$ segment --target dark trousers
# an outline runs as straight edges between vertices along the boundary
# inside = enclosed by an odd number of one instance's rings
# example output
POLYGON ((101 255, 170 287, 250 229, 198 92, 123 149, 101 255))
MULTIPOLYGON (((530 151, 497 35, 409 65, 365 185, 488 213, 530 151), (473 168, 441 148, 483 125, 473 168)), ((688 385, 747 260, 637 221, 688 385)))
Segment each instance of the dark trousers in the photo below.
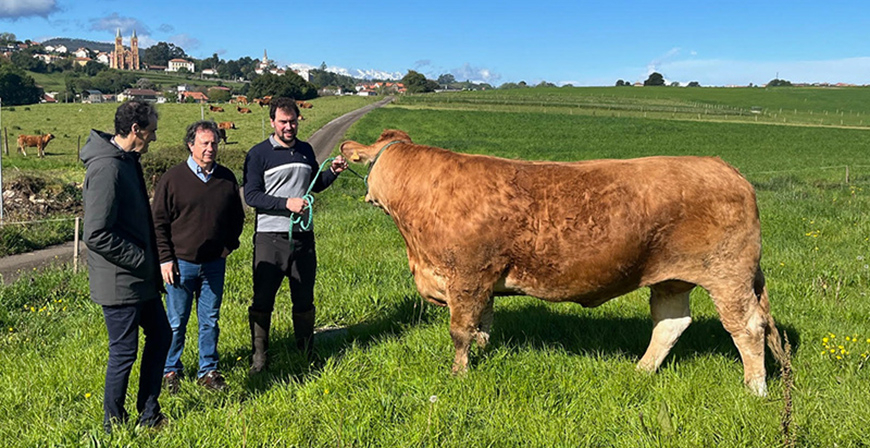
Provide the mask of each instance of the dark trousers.
POLYGON ((314 237, 313 232, 294 233, 291 240, 286 233, 258 232, 254 234, 253 283, 254 298, 250 310, 262 313, 271 313, 274 308, 276 294, 284 278, 288 278, 291 295, 293 313, 303 313, 314 309, 314 288, 317 264, 314 237))
POLYGON ((113 306, 102 306, 109 339, 109 357, 106 373, 104 397, 104 424, 108 425, 127 422, 128 414, 124 406, 130 374, 137 356, 138 346, 138 328, 142 328, 145 338, 140 369, 139 389, 137 396, 137 408, 140 424, 149 426, 160 417, 160 408, 158 398, 161 390, 163 369, 172 338, 172 333, 162 301, 157 298, 133 305, 113 306))

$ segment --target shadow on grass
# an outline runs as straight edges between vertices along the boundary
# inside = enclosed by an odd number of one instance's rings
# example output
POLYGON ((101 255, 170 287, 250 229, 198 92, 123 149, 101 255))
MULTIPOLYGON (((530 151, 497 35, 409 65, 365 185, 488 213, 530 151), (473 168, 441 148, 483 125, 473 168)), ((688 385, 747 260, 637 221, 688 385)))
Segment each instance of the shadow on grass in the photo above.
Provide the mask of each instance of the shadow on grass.
MULTIPOLYGON (((428 316, 421 307, 420 298, 405 296, 386 312, 380 313, 376 319, 341 328, 317 329, 315 336, 315 359, 310 362, 297 348, 294 334, 291 329, 277 333, 273 328, 270 335, 269 366, 267 370, 256 375, 246 377, 245 387, 248 392, 255 394, 268 390, 276 383, 286 381, 287 377, 302 383, 316 376, 327 360, 340 358, 344 350, 353 345, 364 348, 383 336, 400 334, 411 325, 428 321, 428 316)), ((250 361, 252 353, 251 346, 244 346, 221 355, 221 362, 227 365, 239 357, 250 361)))
MULTIPOLYGON (((650 318, 632 317, 615 317, 611 315, 596 316, 593 312, 587 315, 556 314, 542 305, 532 304, 520 309, 496 310, 491 337, 492 347, 506 346, 561 347, 571 354, 582 355, 597 353, 603 355, 625 355, 639 359, 644 355, 652 334, 652 322, 650 318)), ((680 338, 664 362, 669 363, 692 358, 702 354, 714 354, 739 360, 740 356, 731 337, 717 318, 705 317, 693 317, 693 321, 680 338)), ((787 332, 794 353, 800 345, 800 333, 793 327, 776 322, 780 333, 787 332)), ((765 359, 766 369, 769 376, 771 372, 778 374, 780 368, 767 349, 765 359)))
MULTIPOLYGON (((518 309, 496 309, 490 343, 490 348, 526 346, 541 348, 557 346, 574 355, 586 356, 592 353, 607 356, 623 355, 640 359, 648 346, 652 331, 652 321, 648 318, 590 314, 586 315, 555 313, 544 305, 534 303, 518 309)), ((317 375, 324 362, 331 359, 339 360, 344 350, 353 345, 364 348, 385 336, 401 336, 409 327, 441 319, 438 307, 421 303, 420 298, 405 296, 391 308, 374 319, 347 327, 319 330, 316 337, 317 361, 309 363, 296 347, 292 330, 271 333, 270 366, 267 371, 246 379, 245 387, 248 392, 256 394, 269 389, 276 383, 291 378, 295 381, 304 382, 317 375)), ((666 359, 665 363, 679 362, 703 354, 714 354, 739 360, 740 356, 730 336, 717 318, 699 317, 694 319, 666 359)), ((794 352, 800 344, 800 333, 794 328, 779 322, 780 333, 787 330, 794 352)), ((250 360, 251 353, 250 347, 239 347, 233 352, 222 355, 228 361, 239 357, 250 360)), ((768 376, 778 376, 779 366, 768 352, 765 359, 768 376)), ((484 361, 477 351, 472 351, 471 366, 484 361)), ((448 332, 448 326, 444 324, 444 333, 448 332)))

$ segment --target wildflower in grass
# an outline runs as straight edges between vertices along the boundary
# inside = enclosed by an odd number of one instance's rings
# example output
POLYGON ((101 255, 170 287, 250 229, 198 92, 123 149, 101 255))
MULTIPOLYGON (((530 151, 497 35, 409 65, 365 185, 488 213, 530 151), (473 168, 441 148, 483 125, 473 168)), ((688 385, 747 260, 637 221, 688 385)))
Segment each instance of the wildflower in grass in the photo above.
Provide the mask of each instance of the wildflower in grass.
POLYGON ((91 397, 93 395, 90 393, 86 393, 84 396, 86 399, 91 397))
POLYGON ((330 391, 327 387, 324 391, 324 395, 328 395, 330 392, 330 391))
POLYGON ((437 402, 438 398, 436 395, 433 395, 429 397, 429 401, 434 404, 435 403, 437 402))

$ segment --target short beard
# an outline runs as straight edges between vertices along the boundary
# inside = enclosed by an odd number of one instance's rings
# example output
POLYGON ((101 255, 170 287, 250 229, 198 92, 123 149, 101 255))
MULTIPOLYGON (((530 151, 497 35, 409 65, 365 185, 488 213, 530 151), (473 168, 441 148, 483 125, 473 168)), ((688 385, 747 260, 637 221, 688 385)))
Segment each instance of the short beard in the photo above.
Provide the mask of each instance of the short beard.
POLYGON ((275 135, 277 139, 289 146, 292 146, 295 142, 296 138, 295 136, 288 141, 288 140, 284 138, 282 134, 278 134, 276 131, 275 135))

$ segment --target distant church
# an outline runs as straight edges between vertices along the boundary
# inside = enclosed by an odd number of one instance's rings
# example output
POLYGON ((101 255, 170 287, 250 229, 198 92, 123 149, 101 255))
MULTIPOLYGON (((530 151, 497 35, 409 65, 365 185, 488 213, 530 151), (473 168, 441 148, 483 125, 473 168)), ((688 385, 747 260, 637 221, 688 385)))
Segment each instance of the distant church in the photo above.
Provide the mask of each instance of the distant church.
POLYGON ((130 70, 140 70, 138 39, 134 29, 130 42, 130 49, 128 50, 123 47, 120 28, 118 28, 115 40, 115 47, 113 51, 110 55, 110 67, 115 69, 130 70))

